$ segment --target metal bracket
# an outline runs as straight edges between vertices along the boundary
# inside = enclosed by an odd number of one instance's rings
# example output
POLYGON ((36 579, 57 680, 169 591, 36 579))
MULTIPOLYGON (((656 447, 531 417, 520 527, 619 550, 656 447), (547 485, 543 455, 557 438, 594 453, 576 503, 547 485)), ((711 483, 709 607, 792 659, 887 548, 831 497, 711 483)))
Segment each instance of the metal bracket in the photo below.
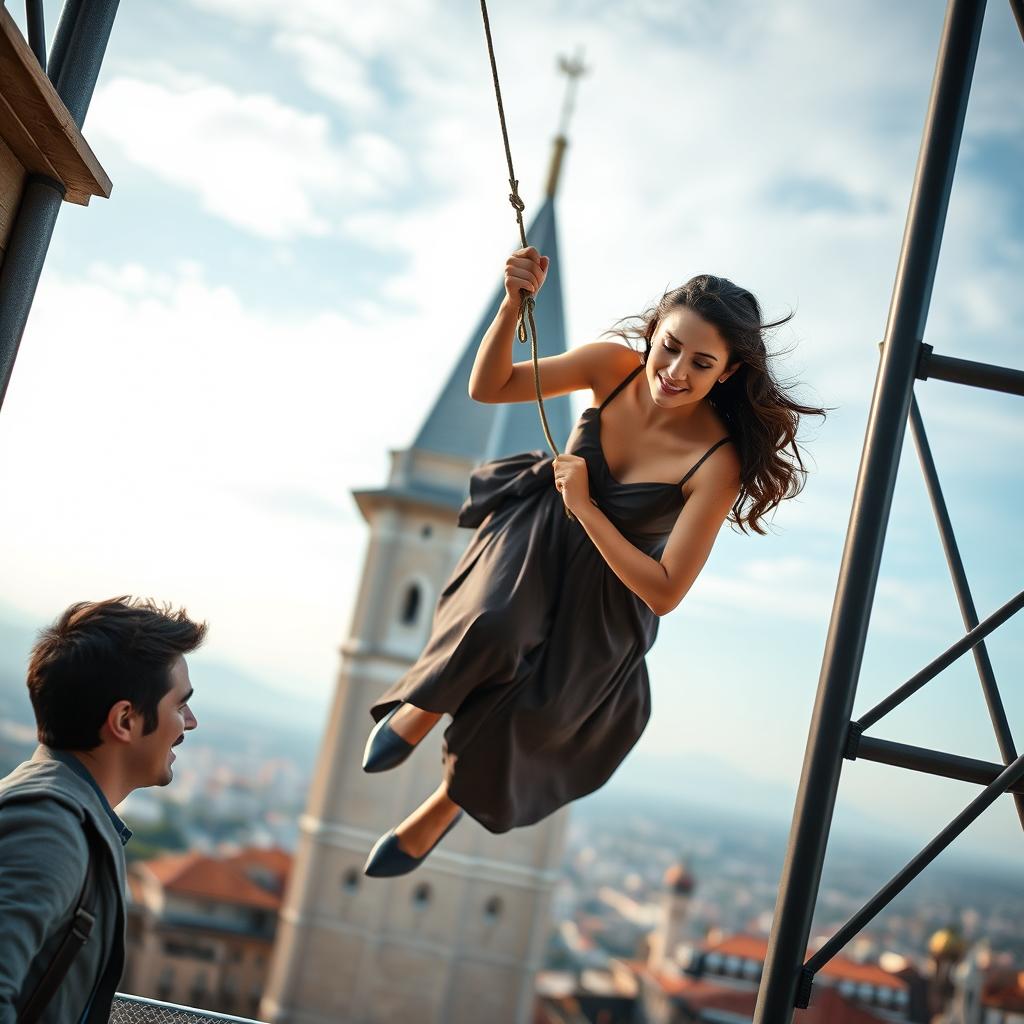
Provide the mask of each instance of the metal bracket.
POLYGON ((796 1008, 804 1009, 808 1007, 812 990, 814 978, 814 972, 805 967, 801 969, 794 1004, 796 1008))
POLYGON ((859 745, 863 731, 863 727, 859 722, 851 721, 848 728, 846 744, 844 752, 844 758, 851 760, 856 760, 858 755, 859 745))
POLYGON ((920 342, 919 359, 915 373, 916 379, 923 380, 929 379, 929 362, 934 349, 931 345, 922 341, 920 342))

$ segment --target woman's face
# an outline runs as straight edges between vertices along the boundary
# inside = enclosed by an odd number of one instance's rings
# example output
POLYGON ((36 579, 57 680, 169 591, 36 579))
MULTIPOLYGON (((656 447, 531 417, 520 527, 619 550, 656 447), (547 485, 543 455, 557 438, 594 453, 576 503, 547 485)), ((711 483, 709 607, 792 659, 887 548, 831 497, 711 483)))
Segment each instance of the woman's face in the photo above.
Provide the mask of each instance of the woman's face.
POLYGON ((657 405, 667 410, 697 403, 707 395, 715 384, 726 379, 739 367, 739 362, 729 366, 729 350, 719 330, 688 307, 676 307, 658 322, 646 363, 646 374, 652 398, 657 405))

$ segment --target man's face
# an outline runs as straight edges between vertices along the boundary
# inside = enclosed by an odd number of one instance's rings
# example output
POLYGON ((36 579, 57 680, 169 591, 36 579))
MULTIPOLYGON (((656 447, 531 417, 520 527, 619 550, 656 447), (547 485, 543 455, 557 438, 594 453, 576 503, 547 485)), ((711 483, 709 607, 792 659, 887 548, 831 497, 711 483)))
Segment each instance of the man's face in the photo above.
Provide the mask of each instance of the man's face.
POLYGON ((173 777, 172 765, 176 757, 174 748, 184 740, 185 733, 195 729, 198 724, 188 705, 193 693, 185 658, 178 656, 170 670, 170 688, 158 705, 158 716, 156 730, 137 739, 135 763, 139 780, 137 786, 164 786, 170 783, 173 777))

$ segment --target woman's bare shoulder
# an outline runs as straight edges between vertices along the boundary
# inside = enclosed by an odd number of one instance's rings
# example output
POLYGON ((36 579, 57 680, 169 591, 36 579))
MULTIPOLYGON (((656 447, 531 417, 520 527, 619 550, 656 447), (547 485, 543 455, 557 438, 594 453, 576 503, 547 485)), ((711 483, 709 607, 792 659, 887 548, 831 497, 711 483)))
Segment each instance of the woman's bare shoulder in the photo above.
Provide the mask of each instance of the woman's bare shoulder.
POLYGON ((684 488, 684 494, 699 489, 703 491, 721 494, 731 494, 734 498, 740 487, 742 466, 740 456, 735 443, 724 443, 717 446, 684 488))
POLYGON ((639 353, 621 342, 595 341, 580 347, 581 356, 586 360, 595 401, 601 403, 630 372, 643 363, 639 353))

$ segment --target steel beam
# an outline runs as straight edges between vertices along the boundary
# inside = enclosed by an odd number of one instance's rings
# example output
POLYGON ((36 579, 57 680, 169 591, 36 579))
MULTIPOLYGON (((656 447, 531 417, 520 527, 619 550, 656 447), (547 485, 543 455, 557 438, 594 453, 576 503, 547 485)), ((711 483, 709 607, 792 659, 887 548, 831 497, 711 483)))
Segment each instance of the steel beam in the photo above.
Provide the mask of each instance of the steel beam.
MULTIPOLYGON (((859 736, 854 729, 854 735, 848 743, 846 756, 851 759, 861 759, 908 769, 947 778, 984 785, 992 783, 1004 769, 1004 765, 873 737, 859 736)), ((1012 793, 1024 793, 1024 782, 1018 781, 1007 790, 1012 793)))
POLYGON ((984 16, 985 0, 949 0, 891 305, 820 679, 761 985, 754 1014, 754 1024, 787 1024, 791 1021, 823 865, 883 546, 938 256, 984 16))
POLYGON ((934 354, 931 346, 923 343, 921 359, 918 370, 918 379, 925 380, 931 379, 940 380, 1017 395, 1024 395, 1024 371, 995 365, 934 354))
POLYGON ((45 73, 47 61, 44 13, 42 0, 26 0, 26 19, 29 45, 45 73))

